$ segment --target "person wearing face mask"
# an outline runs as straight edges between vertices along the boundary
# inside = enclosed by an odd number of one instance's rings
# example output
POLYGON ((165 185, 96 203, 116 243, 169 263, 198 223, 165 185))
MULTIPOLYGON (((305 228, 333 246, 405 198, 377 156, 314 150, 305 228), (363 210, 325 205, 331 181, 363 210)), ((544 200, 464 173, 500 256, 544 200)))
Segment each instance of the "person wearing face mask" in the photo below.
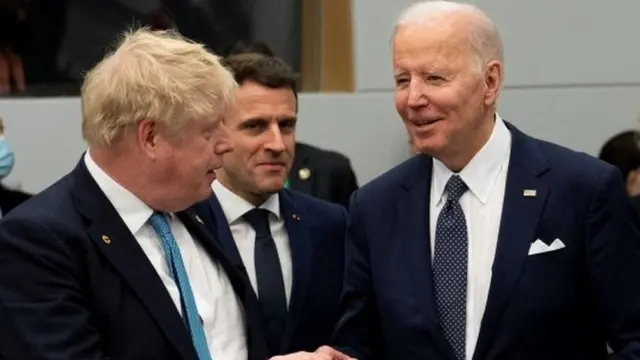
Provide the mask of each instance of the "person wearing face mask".
MULTIPOLYGON (((0 117, 0 181, 6 178, 11 172, 13 168, 15 159, 13 151, 4 133, 4 126, 3 119, 0 117)), ((11 189, 5 186, 0 183, 0 216, 4 216, 10 211, 31 197, 31 195, 20 191, 11 189)))

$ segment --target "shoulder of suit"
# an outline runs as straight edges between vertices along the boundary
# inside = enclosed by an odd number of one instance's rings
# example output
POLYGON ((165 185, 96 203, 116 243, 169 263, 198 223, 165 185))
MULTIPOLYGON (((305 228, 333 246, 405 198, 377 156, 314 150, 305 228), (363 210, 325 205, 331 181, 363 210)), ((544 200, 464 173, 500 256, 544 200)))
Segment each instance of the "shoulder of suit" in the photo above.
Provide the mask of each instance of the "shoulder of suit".
POLYGON ((24 202, 14 209, 3 218, 3 221, 30 224, 35 227, 58 228, 65 228, 76 220, 80 225, 80 216, 76 209, 74 200, 71 194, 71 190, 74 186, 72 176, 68 174, 47 188, 36 194, 28 197, 24 202))
POLYGON ((338 204, 332 203, 328 201, 314 197, 304 193, 288 189, 283 190, 286 194, 286 195, 291 197, 295 203, 297 207, 306 212, 311 213, 317 216, 328 216, 333 217, 338 216, 342 216, 345 210, 343 206, 338 204))
POLYGON ((390 193, 390 190, 394 189, 404 183, 407 179, 409 177, 419 176, 419 173, 424 169, 428 162, 431 162, 431 157, 424 155, 415 155, 399 164, 360 187, 357 193, 361 196, 373 195, 376 196, 384 196, 390 193))
POLYGON ((565 178, 569 177, 581 182, 590 181, 597 181, 601 178, 603 173, 608 173, 618 171, 615 167, 607 163, 584 152, 577 151, 551 142, 529 137, 529 140, 535 142, 540 151, 549 165, 549 171, 554 175, 560 175, 565 178))

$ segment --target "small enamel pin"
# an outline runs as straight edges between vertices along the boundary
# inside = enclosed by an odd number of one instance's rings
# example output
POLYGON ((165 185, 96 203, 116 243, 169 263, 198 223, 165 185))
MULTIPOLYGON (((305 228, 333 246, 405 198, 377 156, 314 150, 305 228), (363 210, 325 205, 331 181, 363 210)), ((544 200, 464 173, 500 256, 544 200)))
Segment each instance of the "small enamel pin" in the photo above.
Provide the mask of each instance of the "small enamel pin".
POLYGON ((306 168, 303 168, 299 170, 298 174, 300 179, 302 180, 306 180, 310 178, 311 174, 311 173, 310 169, 306 168))
POLYGON ((108 245, 111 244, 112 241, 111 240, 107 235, 102 235, 102 238, 101 238, 104 243, 108 245))

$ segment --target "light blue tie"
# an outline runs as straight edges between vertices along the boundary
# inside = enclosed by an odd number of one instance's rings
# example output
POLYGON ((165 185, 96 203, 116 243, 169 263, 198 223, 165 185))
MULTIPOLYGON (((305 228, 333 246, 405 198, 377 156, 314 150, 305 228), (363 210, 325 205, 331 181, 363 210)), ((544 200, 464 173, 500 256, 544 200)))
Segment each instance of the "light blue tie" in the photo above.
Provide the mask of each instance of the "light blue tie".
POLYGON ((167 265, 173 274, 173 278, 179 289, 181 299, 182 315, 190 332, 193 344, 196 350, 199 360, 211 360, 211 356, 208 347, 206 338, 197 308, 195 300, 178 246, 170 228, 168 221, 163 213, 156 212, 148 219, 151 225, 161 240, 165 253, 167 265))

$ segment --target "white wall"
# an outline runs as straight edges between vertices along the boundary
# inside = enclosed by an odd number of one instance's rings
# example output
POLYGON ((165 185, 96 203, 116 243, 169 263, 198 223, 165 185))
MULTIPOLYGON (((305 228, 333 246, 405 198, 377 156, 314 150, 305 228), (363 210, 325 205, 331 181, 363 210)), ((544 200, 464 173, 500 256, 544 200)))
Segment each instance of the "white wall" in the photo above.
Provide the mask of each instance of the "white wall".
MULTIPOLYGON (((638 126, 636 120, 640 113, 640 47, 637 37, 640 32, 640 23, 634 20, 640 10, 640 2, 627 0, 598 1, 560 2, 553 0, 524 1, 512 0, 476 0, 476 4, 484 8, 500 27, 505 42, 507 85, 500 102, 500 112, 503 117, 533 135, 596 155, 602 143, 616 132, 638 126)), ((354 0, 356 94, 303 94, 300 99, 300 115, 299 140, 342 151, 351 158, 360 181, 366 182, 405 158, 408 152, 406 135, 393 107, 389 42, 393 20, 408 0, 354 0)), ((79 101, 72 98, 49 99, 0 100, 0 115, 5 118, 7 133, 17 152, 17 165, 8 183, 20 182, 25 190, 40 191, 75 166, 84 147, 80 134, 79 101)))

